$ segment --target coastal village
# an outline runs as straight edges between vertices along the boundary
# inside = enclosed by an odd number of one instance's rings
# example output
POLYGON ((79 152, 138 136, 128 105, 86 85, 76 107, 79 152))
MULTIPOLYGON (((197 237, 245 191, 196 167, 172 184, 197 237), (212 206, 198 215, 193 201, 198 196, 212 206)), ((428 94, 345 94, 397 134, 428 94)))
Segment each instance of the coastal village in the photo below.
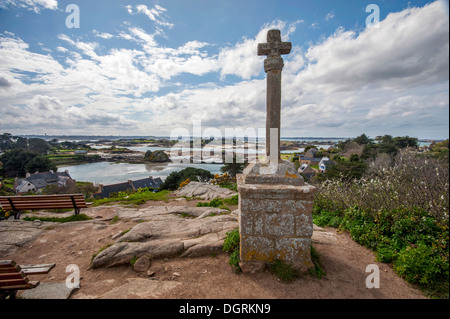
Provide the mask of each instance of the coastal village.
MULTIPOLYGON (((238 204, 234 178, 224 173, 199 182, 182 180, 175 191, 160 191, 164 180, 158 177, 130 180, 116 184, 91 187, 85 197, 87 204, 75 215, 73 209, 23 211, 19 221, 13 218, 13 214, 3 215, 0 225, 0 249, 2 256, 28 263, 38 261, 56 263, 56 268, 41 276, 40 290, 36 288, 19 292, 21 298, 39 298, 40 291, 48 298, 136 298, 220 298, 235 285, 231 284, 236 274, 222 250, 227 237, 238 225, 236 211, 238 204), (64 264, 64 260, 69 260, 80 267, 83 275, 80 287, 68 289, 63 282, 67 274, 57 265, 64 264), (142 251, 154 251, 150 259, 142 251), (59 287, 53 295, 49 292, 50 287, 59 287), (210 285, 222 288, 211 291, 210 285), (214 269, 220 269, 219 277, 214 269)), ((312 242, 324 261, 317 267, 323 267, 329 282, 340 282, 339 297, 343 291, 349 291, 348 298, 364 296, 372 299, 374 290, 360 289, 364 275, 356 276, 351 269, 333 268, 333 263, 341 263, 349 259, 355 260, 353 265, 369 263, 373 255, 355 244, 348 236, 330 228, 314 225, 312 242)), ((366 140, 366 135, 335 143, 325 149, 314 143, 307 145, 286 141, 281 145, 287 152, 282 154, 282 158, 291 162, 304 179, 315 184, 333 168, 351 162, 355 169, 361 162, 355 160, 355 155, 363 156, 366 140), (298 152, 291 148, 303 148, 298 152), (353 155, 342 159, 347 154, 353 155)), ((21 177, 2 177, 2 195, 28 197, 70 193, 70 188, 78 192, 86 182, 74 180, 67 171, 60 172, 56 169, 45 172, 27 172, 21 177)), ((110 160, 120 152, 120 160, 124 160, 123 154, 131 154, 132 161, 148 160, 150 153, 125 150, 126 144, 104 145, 100 148, 80 142, 63 143, 71 149, 59 148, 54 140, 41 154, 59 161, 58 152, 73 161, 81 164, 77 157, 96 156, 96 160, 110 160)), ((267 271, 240 278, 248 285, 237 297, 257 297, 261 293, 271 293, 278 298, 288 297, 285 284, 267 271), (256 276, 268 285, 263 288, 253 289, 252 276, 256 276)), ((410 287, 385 264, 379 264, 389 282, 385 287, 383 298, 425 298, 422 294, 410 287)), ((319 298, 330 295, 314 286, 325 279, 311 277, 290 285, 299 298, 298 284, 305 295, 313 292, 319 298)), ((435 142, 425 147, 409 147, 409 153, 445 155, 449 144, 435 142)), ((11 136, 8 145, 12 148, 19 139, 11 136)), ((161 140, 157 146, 165 148, 167 141, 161 140)), ((398 146, 407 139, 397 138, 398 146)), ((3 155, 11 151, 2 148, 3 155)), ((379 145, 384 145, 380 138, 379 145)))
MULTIPOLYGON (((77 181, 72 178, 68 169, 63 172, 57 171, 58 167, 70 165, 79 165, 96 162, 130 163, 134 164, 151 163, 166 163, 171 162, 170 158, 179 154, 177 150, 170 151, 166 149, 174 146, 177 142, 162 138, 156 138, 150 139, 142 138, 111 140, 103 139, 95 141, 64 141, 60 143, 56 138, 49 140, 38 138, 33 138, 35 144, 37 139, 43 151, 42 155, 49 159, 57 170, 39 171, 28 171, 21 177, 16 175, 13 179, 14 171, 6 174, 10 176, 0 176, 0 182, 3 182, 3 190, 16 195, 29 194, 58 193, 60 189, 67 190, 75 186, 77 181), (127 147, 148 148, 161 148, 161 150, 149 151, 142 151, 134 150, 127 147)), ((353 145, 354 149, 348 150, 344 154, 336 147, 337 141, 329 140, 304 142, 281 140, 282 158, 293 162, 297 170, 306 180, 310 180, 317 174, 323 174, 336 164, 331 158, 337 155, 345 155, 354 154, 361 155, 362 147, 355 143, 353 145)), ((126 180, 122 182, 109 185, 92 185, 97 188, 94 197, 109 197, 109 193, 117 193, 121 191, 134 190, 141 188, 151 188, 157 190, 163 182, 162 178, 149 175, 148 178, 136 180, 126 180)), ((29 146, 24 148, 20 146, 25 137, 15 137, 5 132, 2 137, 0 156, 9 149, 17 149, 28 150, 29 146)), ((431 151, 429 145, 435 145, 436 141, 431 141, 416 149, 417 152, 431 151)), ((241 144, 241 150, 245 152, 249 146, 249 142, 241 144)), ((230 148, 225 144, 219 149, 223 155, 225 150, 230 148)), ((192 161, 193 153, 199 152, 200 159, 206 152, 190 151, 192 161)), ((207 148, 207 141, 201 140, 201 146, 207 148)), ((258 143, 254 148, 258 147, 264 151, 264 145, 258 143)), ((223 163, 225 158, 220 158, 219 162, 223 163)), ((92 182, 84 180, 79 182, 92 182)))
MULTIPOLYGON (((138 151, 127 148, 127 146, 157 148, 166 149, 176 143, 167 139, 150 140, 142 139, 121 139, 117 141, 102 140, 98 141, 66 142, 58 143, 56 139, 48 141, 41 139, 41 144, 46 145, 44 149, 45 156, 51 160, 57 167, 66 166, 72 164, 81 165, 87 163, 103 161, 112 162, 124 162, 136 164, 143 163, 161 163, 170 162, 170 158, 176 151, 159 150, 153 151, 138 151)), ((62 172, 50 170, 45 172, 28 172, 22 177, 15 176, 12 186, 8 188, 10 192, 18 195, 27 194, 38 194, 56 192, 60 189, 69 189, 77 183, 70 175, 68 170, 62 172)), ((309 179, 317 173, 323 173, 334 163, 327 157, 315 157, 321 144, 326 144, 327 147, 332 148, 333 142, 329 141, 300 142, 282 141, 281 149, 287 151, 285 158, 298 162, 298 172, 303 174, 309 179), (306 149, 306 151, 296 153, 292 151, 306 149)), ((97 185, 98 191, 94 195, 101 198, 106 197, 111 193, 133 189, 148 188, 158 189, 164 181, 159 177, 150 176, 146 179, 128 180, 112 185, 97 185)), ((23 137, 11 137, 6 132, 3 136, 3 152, 19 144, 23 137)), ((12 177, 6 177, 6 186, 12 177)), ((242 148, 248 147, 248 143, 243 143, 242 148)), ((206 147, 206 143, 202 140, 202 146, 206 147)), ((224 143, 222 150, 227 147, 224 143)))

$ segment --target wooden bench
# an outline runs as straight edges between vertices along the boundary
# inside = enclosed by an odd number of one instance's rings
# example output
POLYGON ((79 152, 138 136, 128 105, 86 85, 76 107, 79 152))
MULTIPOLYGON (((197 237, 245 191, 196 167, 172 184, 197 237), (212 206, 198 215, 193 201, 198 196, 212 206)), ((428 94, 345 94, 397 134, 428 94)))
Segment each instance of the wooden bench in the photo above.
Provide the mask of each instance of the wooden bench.
POLYGON ((66 194, 62 195, 46 195, 24 196, 0 196, 0 203, 4 211, 5 210, 10 210, 14 212, 14 219, 20 219, 20 212, 23 210, 54 209, 62 209, 73 208, 75 211, 75 215, 79 214, 80 210, 87 207, 83 194, 66 194))
POLYGON ((8 297, 11 299, 15 299, 18 290, 23 290, 36 288, 40 282, 38 281, 30 281, 28 277, 30 275, 48 274, 55 266, 55 264, 24 265, 19 265, 15 262, 11 260, 0 260, 0 299, 4 299, 8 297))

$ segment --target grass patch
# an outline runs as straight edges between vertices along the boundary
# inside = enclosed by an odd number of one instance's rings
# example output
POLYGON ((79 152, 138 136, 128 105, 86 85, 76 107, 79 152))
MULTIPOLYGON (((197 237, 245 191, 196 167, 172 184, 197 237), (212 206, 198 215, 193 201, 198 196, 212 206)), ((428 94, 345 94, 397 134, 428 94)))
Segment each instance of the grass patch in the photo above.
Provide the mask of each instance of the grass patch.
POLYGON ((131 266, 134 266, 138 258, 136 255, 134 256, 133 257, 130 261, 131 266))
POLYGON ((320 279, 323 277, 321 276, 326 276, 326 274, 324 270, 322 269, 321 264, 320 257, 316 250, 315 250, 313 246, 311 246, 311 258, 314 265, 314 268, 310 268, 309 270, 309 274, 316 277, 320 279))
POLYGON ((114 216, 113 216, 110 222, 110 224, 114 224, 119 221, 119 217, 116 215, 114 216))
POLYGON ((80 221, 90 220, 93 219, 84 214, 79 214, 77 215, 73 215, 66 217, 44 217, 26 216, 22 219, 28 221, 32 221, 39 220, 43 222, 52 222, 65 223, 69 222, 80 221))
POLYGON ((224 252, 228 252, 230 255, 229 259, 229 263, 233 268, 236 273, 242 272, 241 271, 241 269, 239 265, 240 257, 240 252, 239 248, 240 242, 240 238, 239 229, 237 228, 232 231, 226 233, 226 238, 224 239, 223 250, 224 252))
POLYGON ((299 276, 299 271, 294 268, 292 264, 288 264, 278 259, 275 259, 269 266, 269 268, 270 272, 283 281, 287 282, 292 281, 298 278, 299 276))
POLYGON ((163 201, 167 202, 169 196, 171 192, 167 190, 163 190, 155 193, 153 190, 145 189, 141 190, 134 191, 120 192, 111 196, 110 198, 97 199, 93 199, 92 203, 94 207, 103 205, 112 204, 136 205, 141 205, 150 200, 155 201, 163 201))
POLYGON ((126 229, 128 230, 125 230, 121 232, 121 236, 122 236, 128 233, 131 229, 126 229))
POLYGON ((198 202, 196 206, 199 207, 213 207, 223 209, 230 211, 230 208, 227 206, 234 206, 238 205, 239 199, 239 195, 235 195, 231 197, 223 199, 217 198, 216 198, 209 202, 198 202))
POLYGON ((113 245, 112 243, 106 245, 102 247, 101 247, 99 251, 91 256, 91 264, 92 262, 96 256, 102 252, 104 250, 113 245))
POLYGON ((7 187, 8 188, 13 188, 14 182, 15 182, 15 178, 4 178, 2 182, 1 182, 3 186, 7 187))
POLYGON ((239 195, 237 195, 239 194, 235 195, 229 198, 223 199, 223 203, 226 205, 233 206, 237 206, 239 203, 239 195))

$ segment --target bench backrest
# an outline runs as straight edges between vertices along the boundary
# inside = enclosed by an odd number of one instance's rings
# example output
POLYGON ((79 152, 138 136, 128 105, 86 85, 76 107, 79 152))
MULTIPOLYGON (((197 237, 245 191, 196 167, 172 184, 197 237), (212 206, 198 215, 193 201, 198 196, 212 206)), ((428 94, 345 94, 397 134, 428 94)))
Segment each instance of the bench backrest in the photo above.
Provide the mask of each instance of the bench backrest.
POLYGON ((0 261, 0 290, 14 290, 31 289, 36 287, 39 285, 39 281, 30 281, 25 273, 21 268, 21 267, 11 260, 5 261, 0 261))
POLYGON ((14 210, 18 211, 21 210, 44 209, 53 209, 76 208, 86 208, 87 206, 83 194, 68 194, 66 195, 47 195, 25 196, 0 196, 0 204, 4 210, 14 210))

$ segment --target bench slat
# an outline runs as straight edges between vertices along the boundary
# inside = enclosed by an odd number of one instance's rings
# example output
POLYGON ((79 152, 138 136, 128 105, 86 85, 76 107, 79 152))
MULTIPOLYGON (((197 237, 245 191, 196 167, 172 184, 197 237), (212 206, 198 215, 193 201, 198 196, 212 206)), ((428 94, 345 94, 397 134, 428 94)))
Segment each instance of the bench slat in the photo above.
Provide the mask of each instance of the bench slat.
POLYGON ((24 269, 22 270, 24 274, 30 275, 47 274, 49 273, 52 268, 44 267, 40 268, 36 268, 24 269))
POLYGON ((25 275, 23 272, 18 272, 20 273, 3 273, 5 274, 0 273, 0 280, 17 279, 23 279, 25 275))
POLYGON ((19 268, 19 270, 15 267, 10 267, 6 268, 0 268, 0 274, 3 273, 8 273, 19 272, 20 270, 19 268))
POLYGON ((17 263, 11 260, 0 260, 0 268, 14 267, 18 264, 17 263))
POLYGON ((10 292, 14 293, 18 290, 32 289, 37 287, 40 283, 39 281, 30 281, 27 275, 45 274, 49 273, 50 270, 54 268, 56 264, 46 264, 24 265, 19 265, 15 262, 11 260, 0 260, 0 297, 3 298, 7 297, 7 295, 2 295, 1 292, 9 294, 10 292))
MULTIPOLYGON (((13 201, 13 205, 15 206, 20 205, 32 204, 39 203, 72 203, 72 200, 70 199, 63 199, 65 200, 60 199, 58 200, 44 200, 24 201, 13 201)), ((85 203, 85 201, 80 199, 74 199, 75 203, 81 203, 81 204, 85 203)), ((7 206, 11 206, 12 205, 8 202, 6 203, 2 203, 2 205, 3 207, 7 206)))
MULTIPOLYGON (((34 203, 47 202, 51 203, 66 202, 70 202, 73 200, 70 198, 39 198, 23 200, 19 200, 12 198, 11 199, 14 205, 15 203, 19 204, 24 203, 22 204, 30 203, 34 203)), ((73 199, 77 202, 84 202, 84 198, 75 198, 73 199)), ((6 201, 2 200, 1 203, 9 204, 11 205, 9 201, 6 201)))
POLYGON ((22 196, 0 196, 0 203, 3 209, 8 210, 13 210, 17 211, 24 210, 49 209, 70 209, 74 208, 74 202, 77 209, 86 208, 88 207, 82 194, 66 194, 64 195, 44 195, 22 196))
POLYGON ((0 287, 0 290, 17 290, 32 289, 37 287, 41 283, 38 281, 32 281, 26 284, 20 285, 14 285, 6 287, 0 287))
POLYGON ((0 196, 0 200, 7 200, 8 198, 20 200, 24 200, 43 199, 52 199, 65 198, 69 198, 73 196, 75 198, 84 198, 84 194, 61 194, 59 195, 40 195, 20 196, 0 196))
MULTIPOLYGON (((32 203, 28 204, 14 204, 14 208, 17 210, 22 210, 41 209, 47 209, 68 208, 74 208, 72 203, 32 203)), ((84 203, 76 203, 76 207, 79 208, 87 208, 87 205, 84 203)), ((12 206, 8 206, 4 205, 2 209, 8 210, 12 210, 12 206)))
POLYGON ((4 288, 5 287, 16 285, 21 285, 28 284, 29 282, 29 280, 26 276, 25 278, 15 279, 4 279, 0 280, 0 287, 4 288))
MULTIPOLYGON (((72 199, 68 198, 69 199, 66 198, 62 199, 39 199, 23 201, 13 200, 15 199, 12 200, 14 205, 21 204, 40 203, 67 203, 72 202, 72 199)), ((83 203, 86 201, 83 199, 76 199, 75 197, 74 201, 77 203, 83 203)), ((2 201, 2 206, 9 205, 11 205, 9 201, 4 203, 2 201)))
POLYGON ((34 268, 38 268, 47 267, 51 269, 55 267, 56 264, 52 263, 53 264, 41 264, 25 265, 20 265, 20 266, 22 270, 34 268))

